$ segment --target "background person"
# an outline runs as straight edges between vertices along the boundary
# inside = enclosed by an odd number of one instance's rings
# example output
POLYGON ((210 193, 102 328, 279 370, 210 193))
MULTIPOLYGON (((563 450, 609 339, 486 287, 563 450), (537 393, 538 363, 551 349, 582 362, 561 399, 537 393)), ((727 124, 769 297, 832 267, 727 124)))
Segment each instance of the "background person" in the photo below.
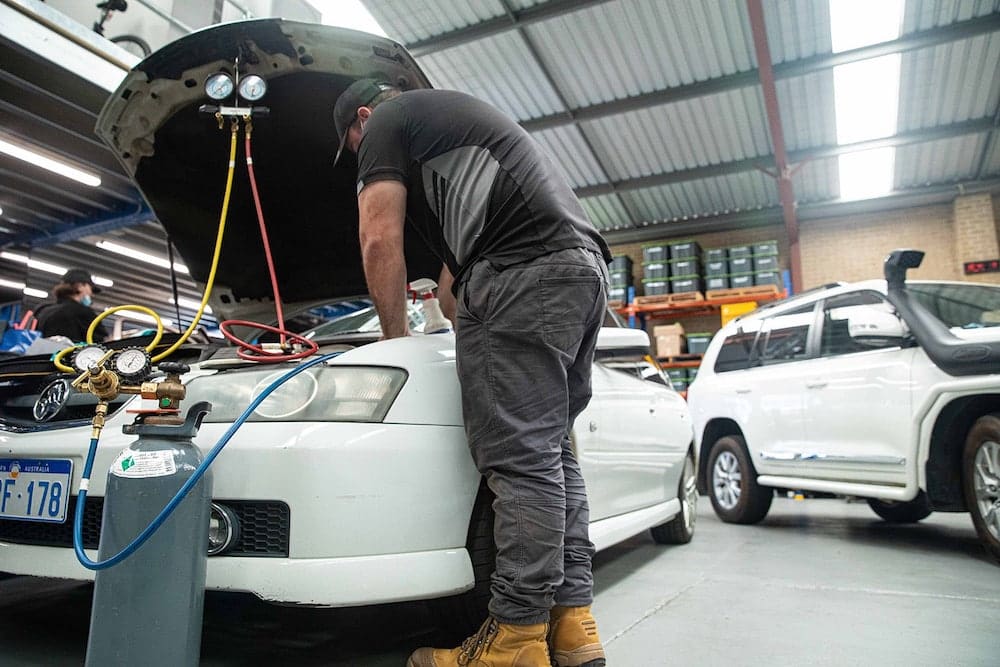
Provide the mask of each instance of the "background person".
MULTIPOLYGON (((56 284, 52 290, 56 303, 44 305, 35 312, 39 329, 44 337, 60 335, 68 338, 75 342, 84 342, 89 327, 98 314, 91 306, 93 295, 100 293, 100 289, 93 281, 88 271, 81 269, 70 269, 62 277, 60 283, 56 284)), ((94 342, 100 342, 107 338, 108 333, 102 322, 94 332, 94 342)))
POLYGON ((591 561, 595 549, 588 535, 589 511, 583 479, 567 438, 573 421, 591 399, 590 375, 597 335, 605 315, 610 251, 591 224, 560 170, 524 130, 498 110, 471 96, 446 90, 399 91, 389 85, 362 78, 339 96, 334 112, 341 147, 357 153, 360 240, 366 279, 387 339, 409 334, 405 310, 406 269, 403 246, 404 222, 411 223, 444 264, 439 282, 443 310, 456 324, 456 360, 462 391, 464 423, 472 457, 494 494, 496 566, 491 585, 490 616, 475 635, 455 649, 418 649, 407 662, 410 666, 471 665, 550 665, 550 653, 558 666, 604 666, 605 658, 590 607, 593 599, 591 561))

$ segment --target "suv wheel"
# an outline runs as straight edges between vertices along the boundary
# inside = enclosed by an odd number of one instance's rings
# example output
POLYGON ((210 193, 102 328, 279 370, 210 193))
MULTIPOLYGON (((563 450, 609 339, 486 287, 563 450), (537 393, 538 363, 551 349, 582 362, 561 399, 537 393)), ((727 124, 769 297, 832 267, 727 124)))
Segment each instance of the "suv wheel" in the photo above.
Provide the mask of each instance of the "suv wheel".
POLYGON ((896 523, 915 523, 927 517, 932 511, 930 504, 925 493, 921 490, 917 497, 910 501, 893 501, 870 498, 866 500, 870 507, 876 514, 887 522, 896 523))
POLYGON ((749 459, 744 439, 740 436, 725 436, 716 441, 711 450, 709 457, 709 494, 715 512, 724 521, 730 523, 751 524, 759 522, 766 516, 773 498, 773 489, 756 484, 757 474, 749 459))
POLYGON ((977 420, 968 434, 963 452, 962 467, 963 491, 974 525, 981 540, 989 553, 996 559, 1000 559, 1000 415, 986 415, 977 420))
POLYGON ((652 527, 650 531, 654 541, 660 544, 685 544, 690 542, 694 534, 698 496, 694 460, 690 453, 686 458, 683 471, 678 485, 677 496, 681 506, 681 510, 676 516, 666 523, 652 527))

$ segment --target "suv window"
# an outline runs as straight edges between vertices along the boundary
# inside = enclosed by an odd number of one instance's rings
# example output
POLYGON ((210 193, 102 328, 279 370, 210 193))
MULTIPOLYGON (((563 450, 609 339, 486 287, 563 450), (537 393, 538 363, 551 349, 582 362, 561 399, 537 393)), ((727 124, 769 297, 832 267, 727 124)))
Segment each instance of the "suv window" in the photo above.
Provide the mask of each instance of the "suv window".
POLYGON ((805 358, 808 351, 808 340, 810 328, 814 320, 815 304, 810 304, 800 308, 773 316, 766 319, 764 329, 766 333, 762 335, 763 341, 760 354, 760 363, 765 364, 783 363, 805 358))
POLYGON ((962 328, 967 329, 996 326, 1000 325, 1000 290, 996 286, 968 284, 932 284, 920 283, 916 284, 908 283, 906 288, 922 305, 928 309, 949 328, 962 328))
POLYGON ((857 307, 876 307, 891 313, 895 312, 893 307, 880 294, 870 291, 863 291, 833 297, 824 301, 822 329, 820 340, 820 356, 833 356, 873 350, 872 344, 864 345, 854 340, 849 334, 848 320, 857 307))
POLYGON ((736 332, 726 337, 717 356, 714 368, 715 372, 723 372, 746 369, 750 365, 750 361, 757 339, 760 328, 760 320, 743 323, 739 326, 736 332))

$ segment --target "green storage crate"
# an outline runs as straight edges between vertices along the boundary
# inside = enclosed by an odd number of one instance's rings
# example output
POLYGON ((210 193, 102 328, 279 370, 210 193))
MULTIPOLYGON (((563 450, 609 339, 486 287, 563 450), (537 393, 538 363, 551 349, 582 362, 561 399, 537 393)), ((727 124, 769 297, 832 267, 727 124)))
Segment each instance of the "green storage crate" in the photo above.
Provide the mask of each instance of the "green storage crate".
POLYGON ((688 354, 704 354, 713 336, 712 332, 703 332, 699 333, 686 333, 687 343, 688 354))
POLYGON ((653 296, 669 294, 670 283, 666 280, 655 280, 643 279, 643 291, 645 296, 653 296))

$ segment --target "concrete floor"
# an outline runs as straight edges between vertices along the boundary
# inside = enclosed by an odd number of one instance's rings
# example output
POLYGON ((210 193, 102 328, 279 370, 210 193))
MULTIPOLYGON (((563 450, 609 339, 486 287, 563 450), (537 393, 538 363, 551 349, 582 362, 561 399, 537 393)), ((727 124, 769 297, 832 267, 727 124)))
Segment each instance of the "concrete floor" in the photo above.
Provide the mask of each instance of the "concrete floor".
MULTIPOLYGON (((1000 665, 1000 568, 985 557, 967 515, 935 514, 915 526, 893 526, 880 521, 864 504, 833 500, 795 501, 777 498, 767 519, 755 527, 722 524, 702 497, 695 539, 684 547, 661 547, 644 534, 597 555, 595 612, 611 666, 706 665, 1000 665)), ((209 667, 260 665, 403 666, 411 649, 435 642, 438 634, 423 603, 345 610, 315 610, 272 607, 246 596, 209 593, 206 601, 202 666, 209 667)), ((16 577, 0 581, 0 666, 58 666, 83 664, 90 607, 90 586, 16 577)))

